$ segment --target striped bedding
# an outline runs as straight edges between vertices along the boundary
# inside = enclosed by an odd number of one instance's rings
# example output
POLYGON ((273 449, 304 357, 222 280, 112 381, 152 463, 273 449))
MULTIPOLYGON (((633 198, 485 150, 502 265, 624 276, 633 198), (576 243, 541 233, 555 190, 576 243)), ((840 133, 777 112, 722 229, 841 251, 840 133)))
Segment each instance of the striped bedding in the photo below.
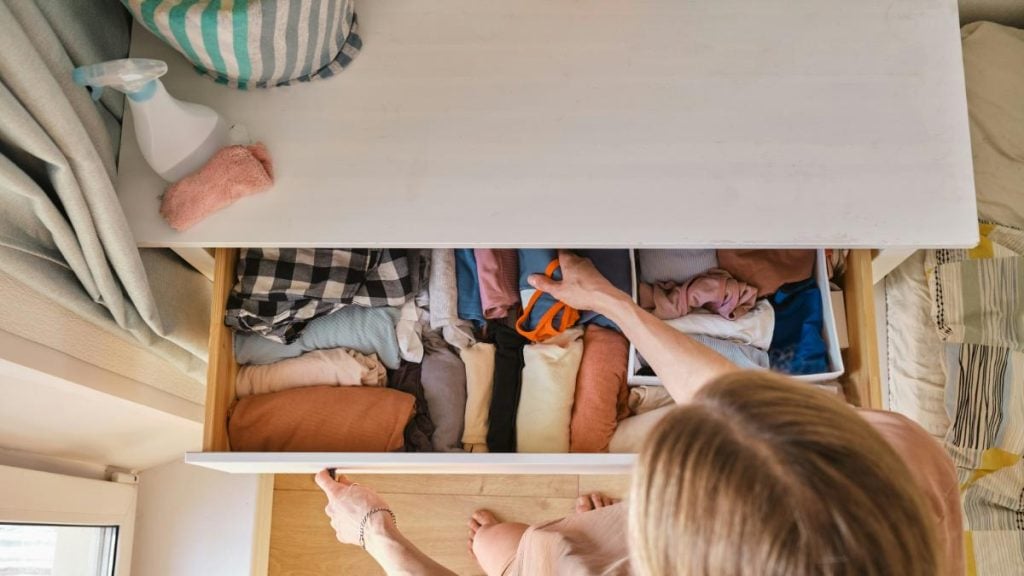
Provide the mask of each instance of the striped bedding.
POLYGON ((969 573, 983 576, 1024 574, 1024 230, 982 223, 980 246, 970 250, 936 250, 925 253, 925 269, 931 295, 931 315, 944 349, 946 375, 946 406, 951 423, 944 442, 956 465, 961 483, 969 573))
POLYGON ((198 71, 213 78, 216 82, 240 89, 274 87, 333 76, 345 68, 359 52, 362 46, 353 0, 121 0, 138 22, 186 57, 198 71))

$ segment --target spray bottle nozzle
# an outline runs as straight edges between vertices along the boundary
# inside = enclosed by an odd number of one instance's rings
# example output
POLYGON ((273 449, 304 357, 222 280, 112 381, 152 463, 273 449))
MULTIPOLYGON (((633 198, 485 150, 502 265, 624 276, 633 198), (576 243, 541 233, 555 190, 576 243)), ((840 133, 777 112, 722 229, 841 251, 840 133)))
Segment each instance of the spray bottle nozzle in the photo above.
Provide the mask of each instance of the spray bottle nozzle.
POLYGON ((131 58, 116 60, 75 68, 72 73, 73 81, 78 85, 91 87, 93 100, 98 100, 102 93, 103 88, 108 86, 124 93, 134 99, 144 99, 156 89, 153 81, 167 73, 167 64, 160 60, 131 58))

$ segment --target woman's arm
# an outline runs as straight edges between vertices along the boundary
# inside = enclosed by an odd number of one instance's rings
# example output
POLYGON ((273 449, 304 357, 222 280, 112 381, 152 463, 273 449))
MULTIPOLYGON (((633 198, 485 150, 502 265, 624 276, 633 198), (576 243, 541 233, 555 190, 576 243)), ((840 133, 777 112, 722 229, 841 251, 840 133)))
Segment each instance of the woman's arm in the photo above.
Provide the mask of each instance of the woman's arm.
POLYGON ((366 517, 363 533, 365 548, 389 576, 404 575, 455 576, 453 572, 429 558, 402 535, 393 521, 390 513, 382 511, 367 515, 371 509, 390 509, 384 500, 371 489, 353 483, 343 476, 336 481, 326 470, 322 470, 314 478, 329 500, 325 512, 330 519, 337 538, 342 543, 360 545, 360 527, 366 517))
POLYGON ((627 294, 616 288, 600 274, 590 261, 567 251, 560 251, 559 258, 563 280, 555 281, 542 275, 534 275, 529 278, 531 285, 580 310, 591 310, 605 316, 617 324, 629 340, 633 343, 657 374, 677 404, 688 403, 697 390, 718 376, 739 369, 727 359, 638 307, 627 294))

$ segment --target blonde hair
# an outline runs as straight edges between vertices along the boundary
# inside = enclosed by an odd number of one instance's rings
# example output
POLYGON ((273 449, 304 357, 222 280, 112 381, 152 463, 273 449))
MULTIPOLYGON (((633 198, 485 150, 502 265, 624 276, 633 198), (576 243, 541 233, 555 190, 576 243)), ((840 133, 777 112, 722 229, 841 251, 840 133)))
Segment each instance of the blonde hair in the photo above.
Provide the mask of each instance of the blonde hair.
POLYGON ((811 386, 763 371, 744 371, 721 377, 698 392, 693 403, 676 409, 659 424, 645 444, 634 475, 630 507, 630 547, 635 572, 647 576, 848 575, 867 576, 889 574, 932 576, 940 572, 934 522, 930 521, 924 499, 903 461, 880 435, 850 407, 811 386))

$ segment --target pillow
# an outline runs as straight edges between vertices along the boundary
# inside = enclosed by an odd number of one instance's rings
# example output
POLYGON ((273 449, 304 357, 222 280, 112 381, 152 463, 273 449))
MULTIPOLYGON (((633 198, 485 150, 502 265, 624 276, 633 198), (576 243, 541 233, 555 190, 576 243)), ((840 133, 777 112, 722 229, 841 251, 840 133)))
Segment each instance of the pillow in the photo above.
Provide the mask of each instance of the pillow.
POLYGON ((1024 229, 1024 73, 1024 31, 989 22, 979 22, 964 26, 961 32, 975 181, 979 219, 1018 228, 1024 229))
POLYGON ((629 413, 626 406, 627 390, 626 378, 629 343, 619 332, 593 324, 586 327, 583 339, 583 353, 576 381, 575 396, 571 414, 570 433, 570 452, 606 452, 620 416, 624 417, 629 413))
POLYGON ((413 415, 415 398, 409 394, 386 388, 317 386, 251 396, 240 399, 229 412, 228 423, 229 442, 233 451, 300 452, 391 452, 404 447, 403 432, 413 415))

